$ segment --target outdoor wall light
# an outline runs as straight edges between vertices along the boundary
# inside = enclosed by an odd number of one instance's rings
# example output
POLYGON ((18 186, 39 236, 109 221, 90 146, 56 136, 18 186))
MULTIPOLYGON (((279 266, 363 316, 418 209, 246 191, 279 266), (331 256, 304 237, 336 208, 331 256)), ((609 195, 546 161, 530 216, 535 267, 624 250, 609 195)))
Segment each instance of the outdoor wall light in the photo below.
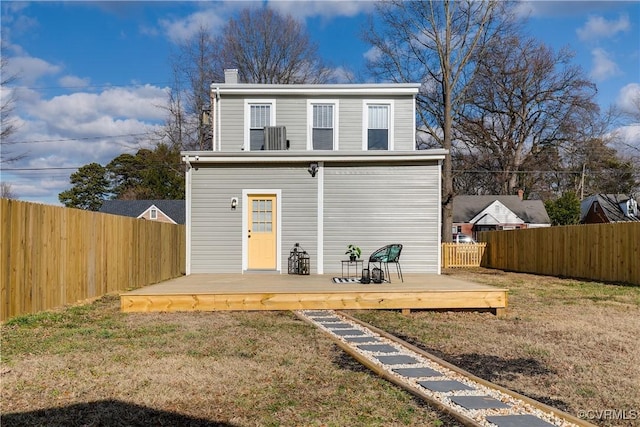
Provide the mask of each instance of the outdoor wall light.
POLYGON ((237 197, 233 197, 231 200, 231 210, 236 210, 238 202, 238 198, 237 197))
POLYGON ((310 163, 308 170, 308 171, 312 177, 315 177, 318 170, 318 164, 316 163, 310 163))

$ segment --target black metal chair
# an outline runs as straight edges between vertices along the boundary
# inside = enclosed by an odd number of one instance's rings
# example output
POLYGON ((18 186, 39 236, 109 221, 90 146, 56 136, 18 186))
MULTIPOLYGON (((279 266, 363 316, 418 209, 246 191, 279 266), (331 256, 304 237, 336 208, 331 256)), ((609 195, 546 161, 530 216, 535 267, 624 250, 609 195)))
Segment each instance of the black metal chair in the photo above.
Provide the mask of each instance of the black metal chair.
POLYGON ((369 264, 374 263, 374 265, 377 263, 381 271, 386 272, 386 277, 388 278, 388 282, 391 283, 388 264, 393 262, 396 266, 397 274, 403 283, 403 277, 401 267, 399 261, 400 256, 403 246, 402 244, 390 244, 379 249, 372 253, 369 259, 369 264), (384 265, 384 271, 383 268, 383 263, 384 265))

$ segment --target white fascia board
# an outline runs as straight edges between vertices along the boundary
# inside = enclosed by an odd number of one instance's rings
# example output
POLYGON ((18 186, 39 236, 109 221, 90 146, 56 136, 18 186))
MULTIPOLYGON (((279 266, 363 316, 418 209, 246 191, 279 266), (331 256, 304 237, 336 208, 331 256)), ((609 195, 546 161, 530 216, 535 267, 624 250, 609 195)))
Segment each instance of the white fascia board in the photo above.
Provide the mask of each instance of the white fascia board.
POLYGON ((210 89, 221 95, 258 95, 262 96, 273 95, 363 95, 369 96, 384 95, 416 95, 421 87, 420 83, 380 84, 236 84, 232 85, 211 83, 210 89))
POLYGON ((160 213, 172 222, 170 223, 177 224, 170 216, 165 213, 155 205, 151 205, 137 217, 138 219, 143 218, 145 214, 146 214, 152 209, 156 209, 158 214, 160 214, 160 213))
POLYGON ((495 223, 488 223, 478 222, 487 215, 496 221, 495 224, 501 224, 505 223, 516 224, 523 224, 524 222, 521 218, 499 201, 495 199, 495 201, 485 208, 473 218, 468 222, 475 224, 483 224, 487 225, 495 223), (499 219, 491 213, 491 210, 499 210, 506 215, 505 216, 504 220, 499 219))
POLYGON ((393 162, 402 161, 444 160, 447 150, 441 149, 432 150, 402 151, 358 151, 352 152, 342 151, 262 151, 224 152, 202 151, 181 153, 184 162, 192 164, 190 165, 212 163, 274 163, 313 162, 356 162, 389 161, 393 162))

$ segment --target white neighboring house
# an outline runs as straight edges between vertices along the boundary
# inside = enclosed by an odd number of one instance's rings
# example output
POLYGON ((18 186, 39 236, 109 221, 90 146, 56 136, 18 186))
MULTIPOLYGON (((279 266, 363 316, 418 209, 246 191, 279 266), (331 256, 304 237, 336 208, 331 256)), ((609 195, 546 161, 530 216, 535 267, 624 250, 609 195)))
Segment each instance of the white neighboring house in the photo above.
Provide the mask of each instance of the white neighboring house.
POLYGON ((213 150, 182 152, 186 165, 187 273, 242 273, 256 271, 286 273, 290 249, 298 242, 309 254, 312 274, 339 273, 348 244, 361 247, 365 262, 373 251, 387 244, 399 243, 404 245, 400 261, 404 272, 440 273, 440 246, 441 166, 446 150, 415 150, 415 100, 420 84, 360 84, 304 85, 238 84, 236 72, 228 71, 226 83, 211 84, 213 150))
POLYGON ((175 224, 185 224, 185 200, 105 200, 100 208, 99 212, 144 219, 175 224))
POLYGON ((539 200, 529 200, 523 199, 523 195, 520 191, 517 196, 485 195, 480 196, 470 195, 455 196, 453 203, 453 233, 460 233, 476 237, 478 232, 483 231, 520 229, 531 228, 550 227, 551 222, 543 202, 539 200))

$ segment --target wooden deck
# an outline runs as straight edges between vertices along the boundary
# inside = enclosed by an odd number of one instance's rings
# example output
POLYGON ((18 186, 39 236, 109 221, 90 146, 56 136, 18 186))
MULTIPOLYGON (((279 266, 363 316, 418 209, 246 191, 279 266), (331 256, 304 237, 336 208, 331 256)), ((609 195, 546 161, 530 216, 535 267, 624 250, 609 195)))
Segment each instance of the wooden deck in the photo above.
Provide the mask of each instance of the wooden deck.
POLYGON ((332 275, 318 275, 302 276, 282 274, 193 274, 121 294, 121 311, 126 312, 216 311, 229 310, 291 310, 314 309, 477 309, 491 310, 498 315, 502 315, 507 306, 507 290, 460 280, 446 275, 404 274, 404 283, 392 276, 393 283, 373 284, 337 284, 332 282, 332 275))

